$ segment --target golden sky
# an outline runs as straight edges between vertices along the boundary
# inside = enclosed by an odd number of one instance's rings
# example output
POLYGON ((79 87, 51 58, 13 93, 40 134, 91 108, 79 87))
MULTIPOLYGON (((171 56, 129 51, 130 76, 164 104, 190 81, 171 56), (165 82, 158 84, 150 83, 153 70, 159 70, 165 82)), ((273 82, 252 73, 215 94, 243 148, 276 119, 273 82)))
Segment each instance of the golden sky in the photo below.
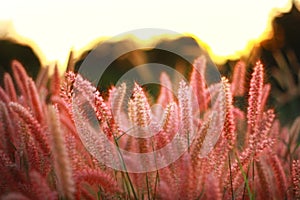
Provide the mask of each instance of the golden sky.
POLYGON ((249 42, 257 40, 263 33, 270 22, 269 17, 272 10, 276 9, 287 10, 290 4, 290 0, 186 0, 182 1, 168 0, 154 0, 150 1, 134 0, 121 1, 115 0, 110 0, 96 1, 90 0, 60 1, 56 0, 48 1, 41 1, 31 0, 23 1, 9 0, 1 3, 0 20, 0 36, 4 34, 12 35, 17 34, 34 42, 44 63, 49 63, 57 61, 61 65, 65 64, 67 58, 71 48, 76 51, 78 51, 97 38, 105 36, 114 36, 134 29, 147 28, 159 28, 171 30, 180 33, 186 33, 191 34, 199 38, 210 47, 212 54, 221 57, 233 56, 244 50, 249 42))

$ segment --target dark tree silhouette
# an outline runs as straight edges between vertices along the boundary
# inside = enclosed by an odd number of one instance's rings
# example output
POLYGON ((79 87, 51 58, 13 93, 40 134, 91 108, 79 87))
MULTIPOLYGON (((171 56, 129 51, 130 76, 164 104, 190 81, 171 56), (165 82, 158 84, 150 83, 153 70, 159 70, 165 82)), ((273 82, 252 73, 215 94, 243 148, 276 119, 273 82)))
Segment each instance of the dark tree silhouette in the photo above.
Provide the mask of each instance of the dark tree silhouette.
MULTIPOLYGON (((38 57, 31 47, 28 45, 21 44, 13 40, 9 39, 0 39, 0 77, 4 77, 3 76, 5 72, 11 73, 11 64, 12 60, 17 60, 22 63, 25 68, 27 72, 31 77, 36 78, 36 77, 41 66, 41 63, 38 57)), ((1 83, 2 85, 2 80, 1 83)))

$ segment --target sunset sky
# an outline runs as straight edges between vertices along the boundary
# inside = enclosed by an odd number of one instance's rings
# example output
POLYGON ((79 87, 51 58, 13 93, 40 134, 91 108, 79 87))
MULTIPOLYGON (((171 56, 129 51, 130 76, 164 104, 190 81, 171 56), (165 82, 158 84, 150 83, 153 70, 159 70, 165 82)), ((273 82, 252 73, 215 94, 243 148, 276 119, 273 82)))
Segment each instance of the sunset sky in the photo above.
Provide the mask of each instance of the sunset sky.
POLYGON ((134 29, 145 28, 161 28, 170 30, 181 33, 191 34, 199 38, 210 47, 212 54, 223 57, 235 55, 245 49, 249 41, 253 41, 258 39, 266 29, 267 25, 270 23, 269 16, 275 8, 285 11, 290 7, 290 1, 286 0, 218 0, 212 1, 208 0, 182 1, 167 0, 163 1, 156 0, 150 1, 131 0, 127 1, 119 1, 115 0, 99 1, 88 0, 82 1, 37 1, 33 0, 21 1, 11 0, 1 4, 0 19, 0 35, 19 35, 35 43, 35 48, 38 52, 44 63, 58 61, 60 65, 64 65, 68 56, 70 49, 78 51, 97 38, 105 36, 114 36, 134 29))

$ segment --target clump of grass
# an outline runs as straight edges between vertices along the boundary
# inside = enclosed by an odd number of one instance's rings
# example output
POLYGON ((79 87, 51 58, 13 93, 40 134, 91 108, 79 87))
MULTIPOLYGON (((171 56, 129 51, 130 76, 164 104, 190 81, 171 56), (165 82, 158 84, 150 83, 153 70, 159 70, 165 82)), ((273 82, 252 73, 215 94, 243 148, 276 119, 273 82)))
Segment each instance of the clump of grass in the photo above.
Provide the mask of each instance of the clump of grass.
MULTIPOLYGON (((266 104, 270 86, 264 82, 264 68, 262 63, 257 62, 250 83, 246 113, 234 106, 234 97, 247 93, 243 87, 246 70, 243 62, 238 63, 231 82, 225 78, 207 87, 201 73, 205 70, 206 64, 204 56, 195 61, 190 83, 182 81, 179 85, 177 98, 163 86, 156 103, 162 104, 163 111, 151 110, 147 92, 136 83, 129 99, 125 98, 126 84, 111 88, 108 98, 104 98, 91 83, 73 72, 66 73, 64 78, 59 77, 57 68, 47 81, 46 70, 42 70, 35 83, 28 75, 20 63, 15 60, 12 64, 14 75, 4 74, 4 88, 0 88, 0 175, 4 178, 0 179, 0 193, 2 199, 44 199, 43 192, 50 199, 264 199, 268 198, 289 199, 299 198, 299 150, 296 137, 299 132, 299 124, 297 119, 291 128, 281 127, 273 111, 266 104), (158 160, 142 158, 137 162, 125 156, 123 149, 141 154, 154 151, 164 147, 174 139, 177 143, 169 148, 169 154, 159 157, 161 162, 166 162, 176 155, 182 153, 177 159, 164 167, 135 173, 127 169, 146 169, 158 160), (112 163, 120 161, 122 170, 116 170, 100 162, 99 156, 107 155, 108 150, 112 163), (159 133, 149 138, 132 137, 127 133, 142 134, 146 131, 145 127, 151 127, 159 133), (83 108, 88 108, 96 117, 99 129, 94 129, 88 120, 90 116, 83 108), (115 148, 109 149, 103 137, 114 144, 115 148), (76 99, 73 94, 79 91, 82 98, 76 99), (178 131, 182 134, 182 138, 175 138, 178 131), (74 108, 75 103, 83 106, 74 108)), ((161 77, 162 85, 173 86, 167 75, 163 73, 161 77)))

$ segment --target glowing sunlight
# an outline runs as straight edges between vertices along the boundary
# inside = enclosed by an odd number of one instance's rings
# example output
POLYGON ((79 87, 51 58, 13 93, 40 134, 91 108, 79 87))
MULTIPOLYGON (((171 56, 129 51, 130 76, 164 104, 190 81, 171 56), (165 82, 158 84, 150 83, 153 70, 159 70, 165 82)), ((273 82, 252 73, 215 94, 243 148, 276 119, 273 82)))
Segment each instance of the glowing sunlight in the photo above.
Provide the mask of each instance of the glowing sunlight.
POLYGON ((266 32, 271 11, 277 8, 283 10, 288 9, 290 2, 286 0, 260 1, 259 0, 245 1, 232 0, 222 1, 187 1, 181 2, 169 1, 154 1, 144 2, 136 0, 130 1, 130 6, 128 1, 94 1, 90 0, 82 1, 40 1, 31 0, 27 1, 8 1, 1 6, 0 19, 4 25, 0 30, 0 34, 8 35, 17 34, 35 43, 34 45, 39 53, 42 61, 47 63, 57 61, 62 65, 66 62, 69 52, 72 47, 76 52, 80 50, 92 41, 103 36, 114 36, 130 30, 141 28, 162 28, 182 33, 191 34, 199 39, 209 47, 209 52, 215 61, 219 58, 239 56, 249 43, 259 39, 266 32), (7 34, 8 26, 10 29, 7 34))

